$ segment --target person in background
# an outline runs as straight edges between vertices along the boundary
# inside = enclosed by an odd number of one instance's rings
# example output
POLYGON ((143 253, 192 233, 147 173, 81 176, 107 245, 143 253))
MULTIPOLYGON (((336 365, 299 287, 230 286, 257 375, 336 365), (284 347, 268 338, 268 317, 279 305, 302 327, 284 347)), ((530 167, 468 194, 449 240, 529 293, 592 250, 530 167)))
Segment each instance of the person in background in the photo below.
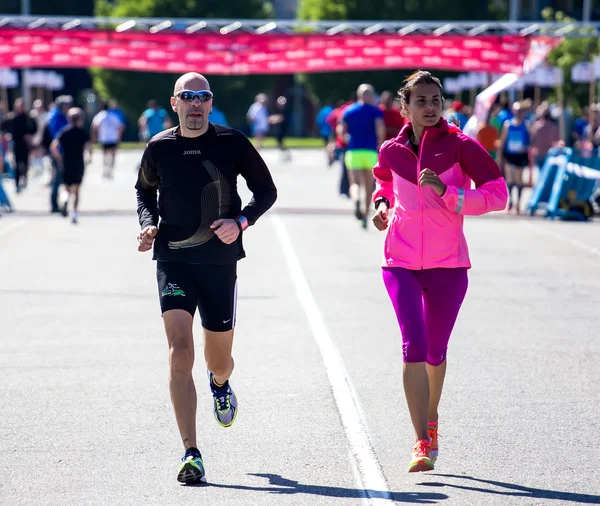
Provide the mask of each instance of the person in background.
POLYGON ((583 147, 583 143, 587 141, 587 142, 592 144, 592 146, 597 148, 600 144, 600 138, 596 136, 596 132, 600 129, 600 112, 597 107, 596 104, 592 104, 589 109, 589 122, 585 127, 583 136, 580 143, 580 147, 583 147))
POLYGON ((141 140, 146 141, 172 126, 171 121, 165 109, 161 106, 159 106, 156 100, 149 100, 147 109, 143 112, 138 120, 138 124, 141 140))
POLYGON ((500 133, 496 127, 492 123, 494 111, 493 107, 487 117, 487 121, 482 123, 476 135, 476 140, 483 146, 493 159, 495 159, 499 141, 500 133))
POLYGON ((103 178, 113 179, 114 175, 114 171, 116 155, 125 127, 118 114, 109 108, 109 104, 107 102, 103 107, 102 111, 95 115, 92 121, 92 142, 101 144, 103 154, 103 178))
POLYGON ((127 117, 123 109, 119 105, 117 100, 113 98, 108 100, 109 111, 117 116, 123 125, 126 130, 128 123, 127 117))
POLYGON ((385 127, 385 139, 388 140, 396 137, 406 122, 399 109, 395 106, 393 94, 389 91, 382 91, 379 107, 383 113, 383 120, 385 127))
POLYGON ((525 115, 520 103, 516 101, 513 106, 513 119, 504 123, 503 129, 499 143, 498 156, 497 154, 499 166, 504 168, 506 181, 508 185, 509 194, 508 201, 508 212, 513 208, 512 190, 516 188, 517 192, 516 204, 514 205, 517 215, 520 214, 520 204, 523 186, 523 174, 525 167, 529 167, 529 149, 531 145, 530 133, 525 121, 525 115))
POLYGON ((341 119, 346 109, 356 102, 356 92, 352 92, 349 101, 345 102, 341 101, 333 111, 327 116, 326 120, 334 132, 335 138, 335 158, 340 160, 341 170, 339 189, 339 194, 349 198, 350 197, 349 190, 350 186, 348 172, 345 162, 345 154, 347 147, 347 141, 343 134, 342 130, 341 119))
POLYGON ((29 114, 31 119, 36 123, 36 132, 33 136, 32 141, 31 160, 35 175, 39 176, 43 173, 44 167, 44 159, 46 154, 46 150, 43 145, 43 133, 49 117, 49 113, 45 109, 43 101, 40 99, 36 99, 33 103, 33 107, 29 114))
POLYGON ((346 109, 342 117, 342 134, 346 137, 348 144, 345 156, 345 161, 350 181, 350 196, 355 206, 354 216, 362 223, 363 228, 367 228, 373 188, 373 181, 372 168, 377 162, 377 155, 379 148, 385 139, 385 127, 383 121, 383 113, 375 104, 375 92, 373 86, 369 84, 361 84, 357 90, 357 102, 346 109), (364 189, 364 205, 361 201, 361 188, 364 189))
POLYGON ((7 126, 3 127, 12 135, 14 157, 15 161, 15 181, 17 194, 26 187, 28 182, 29 157, 32 144, 32 140, 33 136, 36 132, 36 124, 25 111, 25 105, 22 98, 17 98, 14 102, 13 110, 7 122, 7 126))
POLYGON ((450 109, 446 113, 446 119, 451 122, 453 117, 458 121, 458 125, 461 130, 463 130, 467 122, 468 118, 464 112, 465 106, 461 101, 455 100, 451 105, 450 109))
POLYGON ((550 109, 548 103, 542 103, 537 110, 538 120, 533 123, 531 133, 531 141, 533 149, 533 154, 535 163, 539 171, 543 167, 548 151, 560 142, 559 128, 555 121, 553 121, 550 109))
POLYGON ((3 187, 3 180, 4 176, 8 174, 10 168, 9 163, 6 157, 7 147, 8 142, 0 132, 0 209, 5 209, 9 212, 13 211, 12 205, 3 187))
POLYGON ((213 124, 225 126, 229 126, 225 114, 219 109, 214 105, 213 105, 210 113, 207 119, 213 124))
POLYGON ((267 97, 265 93, 260 93, 255 98, 255 102, 252 104, 247 113, 247 119, 251 126, 251 130, 255 145, 259 151, 262 147, 262 143, 264 136, 269 132, 269 113, 266 105, 267 101, 267 97))
POLYGON ((84 176, 85 167, 92 157, 92 147, 88 133, 83 129, 84 123, 83 111, 79 108, 71 108, 68 112, 69 124, 60 131, 52 143, 50 149, 62 172, 62 179, 69 195, 62 208, 62 216, 68 216, 68 210, 69 202, 72 201, 72 223, 76 224, 78 220, 79 190, 84 176), (88 155, 87 161, 84 154, 87 149, 88 155))
POLYGON ((323 141, 325 146, 328 146, 332 132, 331 126, 327 123, 327 117, 334 109, 328 102, 325 106, 320 109, 316 117, 315 122, 317 127, 319 131, 319 135, 323 141))
POLYGON ((285 139, 289 125, 290 119, 290 111, 287 99, 283 96, 279 96, 276 102, 277 112, 269 117, 269 123, 275 125, 276 133, 276 138, 278 146, 283 162, 291 161, 291 154, 289 149, 285 145, 285 139))
POLYGON ((328 161, 328 165, 331 166, 335 160, 335 143, 331 141, 332 133, 332 129, 327 120, 328 115, 335 109, 327 102, 325 106, 320 109, 316 117, 315 122, 320 136, 324 143, 328 161))
POLYGON ((502 132, 503 127, 505 122, 512 120, 513 116, 513 113, 507 102, 505 98, 501 98, 500 106, 500 110, 496 117, 495 124, 497 125, 499 132, 502 132))
POLYGON ((585 131, 589 123, 589 112, 590 114, 589 106, 585 106, 582 111, 582 114, 575 120, 571 134, 573 143, 575 147, 579 147, 580 142, 584 139, 585 131))
MULTIPOLYGON (((43 141, 44 145, 50 147, 51 143, 62 129, 69 124, 67 114, 73 104, 73 98, 68 95, 62 95, 56 98, 54 110, 51 112, 46 129, 43 135, 43 141)), ((51 155, 52 165, 52 175, 50 200, 52 213, 61 213, 62 211, 58 202, 58 197, 60 186, 62 183, 62 172, 55 157, 51 155)))

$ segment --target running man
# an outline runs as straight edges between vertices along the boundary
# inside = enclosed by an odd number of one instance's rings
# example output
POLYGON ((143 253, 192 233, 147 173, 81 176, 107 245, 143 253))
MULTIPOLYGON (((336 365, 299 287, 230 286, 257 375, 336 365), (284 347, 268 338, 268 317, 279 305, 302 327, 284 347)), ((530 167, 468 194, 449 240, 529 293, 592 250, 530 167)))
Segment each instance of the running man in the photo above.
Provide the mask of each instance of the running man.
POLYGON ((373 189, 373 180, 372 169, 377 163, 379 146, 385 141, 385 125, 383 119, 383 113, 375 104, 375 97, 374 88, 368 84, 361 84, 357 90, 357 102, 344 111, 342 119, 342 133, 348 140, 348 146, 345 155, 345 161, 350 181, 350 196, 355 206, 355 217, 362 222, 363 229, 367 227, 367 222, 373 189), (364 187, 364 206, 361 210, 361 186, 364 187))
POLYGON ((516 187, 517 193, 517 197, 515 207, 516 214, 520 215, 520 204, 523 187, 523 173, 525 168, 529 166, 529 150, 531 142, 529 130, 525 122, 525 111, 517 101, 513 106, 513 111, 514 117, 509 121, 504 123, 501 135, 498 152, 498 163, 500 167, 504 167, 504 171, 509 193, 508 202, 508 211, 510 212, 513 206, 512 190, 516 187))
POLYGON ((78 219, 79 190, 83 179, 86 163, 84 152, 88 151, 89 160, 92 155, 92 146, 89 136, 83 127, 84 122, 83 111, 79 108, 70 108, 67 114, 69 124, 61 130, 52 142, 50 149, 62 174, 62 180, 68 193, 68 197, 62 208, 63 216, 68 216, 68 203, 73 200, 72 223, 76 224, 78 219))
POLYGON ((36 131, 36 126, 34 122, 25 111, 25 105, 22 98, 17 98, 14 102, 13 111, 8 122, 8 130, 12 135, 15 164, 15 180, 17 193, 27 186, 28 179, 29 157, 32 144, 32 138, 36 131))
POLYGON ((103 106, 103 110, 94 116, 92 123, 92 139, 94 143, 98 143, 102 146, 103 154, 103 178, 112 179, 114 170, 116 154, 125 126, 116 112, 109 109, 109 104, 107 103, 103 106))
POLYGON ((416 439, 408 472, 432 471, 438 455, 438 409, 445 377, 448 342, 467 290, 468 282, 467 270, 471 267, 463 226, 464 215, 479 215, 504 208, 507 200, 506 185, 495 162, 482 146, 441 117, 443 100, 440 80, 423 70, 409 76, 399 93, 404 115, 409 121, 396 138, 385 143, 380 150, 378 163, 373 170, 377 185, 374 197, 376 210, 373 222, 379 231, 388 230, 385 241, 382 274, 401 331, 404 366, 403 379, 405 394, 416 439))
POLYGON ((198 307, 203 329, 204 353, 213 399, 213 409, 217 422, 225 428, 234 424, 238 409, 237 400, 229 383, 234 366, 232 350, 236 314, 237 282, 236 263, 246 256, 242 244, 242 233, 273 205, 277 197, 277 192, 268 168, 248 139, 238 131, 231 128, 213 124, 208 121, 213 97, 208 81, 198 73, 187 73, 180 77, 175 85, 171 104, 179 119, 179 125, 161 133, 149 141, 144 152, 136 185, 139 221, 142 229, 137 237, 138 251, 148 251, 154 246, 153 259, 157 260, 157 278, 163 321, 169 348, 169 386, 176 419, 185 450, 177 478, 182 483, 191 484, 203 481, 205 472, 196 437, 196 414, 197 398, 192 372, 194 361, 193 318, 198 307), (237 192, 237 175, 244 178, 254 198, 242 209, 240 197, 237 192))

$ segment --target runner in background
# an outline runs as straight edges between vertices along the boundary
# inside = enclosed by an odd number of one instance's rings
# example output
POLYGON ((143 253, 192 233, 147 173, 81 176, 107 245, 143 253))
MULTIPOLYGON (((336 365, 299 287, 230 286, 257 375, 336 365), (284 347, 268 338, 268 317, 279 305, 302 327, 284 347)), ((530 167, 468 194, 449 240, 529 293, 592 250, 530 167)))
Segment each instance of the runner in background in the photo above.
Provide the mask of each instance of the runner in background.
POLYGON ((125 126, 117 114, 109 109, 109 105, 107 102, 101 111, 94 116, 92 123, 92 142, 101 144, 103 154, 103 177, 111 180, 114 176, 115 159, 118 148, 125 126))
POLYGON ((519 103, 515 102, 513 106, 513 118, 509 121, 505 122, 503 128, 499 144, 498 155, 498 164, 505 169, 505 176, 509 191, 508 206, 508 212, 514 207, 517 215, 520 215, 520 205, 523 186, 523 173, 525 168, 529 166, 529 151, 531 143, 529 130, 525 122, 525 112, 519 103), (513 200, 513 189, 516 189, 517 196, 516 203, 513 200))
POLYGON ((369 84, 361 84, 357 90, 357 102, 346 109, 342 117, 342 133, 347 139, 348 144, 345 156, 345 160, 350 182, 350 195, 355 207, 355 217, 361 221, 363 228, 367 228, 373 188, 373 180, 372 169, 377 162, 378 150, 385 139, 385 129, 382 112, 375 104, 375 92, 373 86, 369 84), (365 194, 361 204, 361 193, 365 194))
POLYGON ((72 201, 72 223, 76 224, 78 220, 79 192, 83 178, 86 165, 90 162, 92 154, 92 147, 89 136, 83 127, 84 123, 83 111, 79 108, 71 108, 68 112, 69 124, 61 130, 51 144, 51 151, 57 162, 62 174, 62 180, 68 193, 68 197, 62 208, 63 216, 67 217, 69 204, 72 201), (86 160, 84 153, 87 149, 88 155, 86 160))
POLYGON ((406 120, 402 115, 400 111, 396 106, 393 94, 389 91, 383 91, 381 95, 379 108, 383 111, 383 119, 385 127, 385 141, 396 137, 406 122, 406 120))

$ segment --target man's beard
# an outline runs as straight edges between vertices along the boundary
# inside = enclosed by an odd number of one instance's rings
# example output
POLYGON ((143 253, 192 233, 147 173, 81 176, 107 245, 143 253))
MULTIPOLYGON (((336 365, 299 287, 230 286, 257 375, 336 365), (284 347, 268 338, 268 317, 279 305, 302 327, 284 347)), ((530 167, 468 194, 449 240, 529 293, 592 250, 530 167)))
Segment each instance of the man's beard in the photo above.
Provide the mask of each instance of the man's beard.
POLYGON ((194 117, 188 116, 186 120, 186 128, 190 130, 199 130, 203 128, 204 124, 204 117, 194 117))

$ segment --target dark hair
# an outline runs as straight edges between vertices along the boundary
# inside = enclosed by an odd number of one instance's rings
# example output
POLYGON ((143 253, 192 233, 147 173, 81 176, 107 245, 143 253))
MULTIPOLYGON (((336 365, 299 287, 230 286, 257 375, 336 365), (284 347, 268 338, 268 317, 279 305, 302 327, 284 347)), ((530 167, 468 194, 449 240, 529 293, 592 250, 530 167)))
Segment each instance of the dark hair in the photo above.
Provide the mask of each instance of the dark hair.
MULTIPOLYGON (((404 86, 398 90, 398 98, 402 108, 409 103, 412 92, 417 85, 424 84, 435 84, 439 89, 442 101, 444 101, 442 84, 439 79, 427 71, 419 70, 407 77, 404 81, 404 86)), ((459 121, 454 115, 449 119, 455 126, 459 126, 459 121)))
POLYGON ((404 81, 404 86, 398 90, 398 96, 402 105, 409 103, 412 92, 415 87, 421 84, 433 84, 437 85, 443 98, 443 90, 442 85, 439 79, 431 74, 431 72, 419 70, 407 77, 404 81))

